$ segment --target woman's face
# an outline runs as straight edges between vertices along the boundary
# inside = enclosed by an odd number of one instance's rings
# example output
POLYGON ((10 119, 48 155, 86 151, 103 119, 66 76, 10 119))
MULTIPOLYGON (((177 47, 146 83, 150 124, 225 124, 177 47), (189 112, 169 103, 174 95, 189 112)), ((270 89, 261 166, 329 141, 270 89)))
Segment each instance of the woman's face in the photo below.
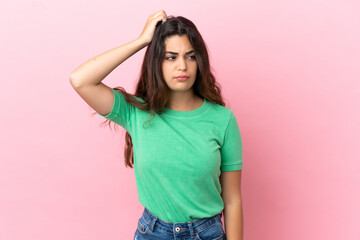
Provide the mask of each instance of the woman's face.
POLYGON ((197 62, 195 58, 195 53, 193 48, 186 34, 182 35, 183 36, 175 35, 171 36, 165 39, 165 57, 162 63, 162 72, 164 79, 171 91, 187 91, 191 90, 196 78, 197 72, 197 62), (176 78, 180 76, 186 76, 189 77, 185 79, 176 78))

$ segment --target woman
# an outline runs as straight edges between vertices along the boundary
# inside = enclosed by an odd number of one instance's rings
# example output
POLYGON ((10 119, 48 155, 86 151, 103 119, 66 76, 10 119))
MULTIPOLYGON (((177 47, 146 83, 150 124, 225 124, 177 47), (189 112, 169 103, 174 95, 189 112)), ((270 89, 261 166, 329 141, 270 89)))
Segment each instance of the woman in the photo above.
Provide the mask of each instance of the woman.
POLYGON ((126 131, 125 166, 134 167, 139 200, 145 206, 133 239, 243 239, 243 218, 240 188, 242 161, 242 145, 240 132, 236 118, 231 109, 225 107, 219 86, 210 70, 209 58, 204 41, 194 24, 188 18, 168 16, 161 10, 149 16, 141 35, 135 40, 101 54, 86 62, 72 72, 70 82, 78 94, 101 116, 123 127, 126 131), (124 61, 147 45, 139 81, 134 95, 127 93, 122 87, 110 88, 101 82, 108 74, 124 61), (221 220, 224 213, 226 236, 221 220))

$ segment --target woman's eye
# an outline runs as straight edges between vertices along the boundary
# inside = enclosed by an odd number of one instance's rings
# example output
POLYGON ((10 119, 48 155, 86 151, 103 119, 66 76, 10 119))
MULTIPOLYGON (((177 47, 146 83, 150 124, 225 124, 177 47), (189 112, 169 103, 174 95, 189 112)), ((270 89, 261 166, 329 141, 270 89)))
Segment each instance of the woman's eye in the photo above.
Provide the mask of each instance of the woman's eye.
MULTIPOLYGON (((172 56, 170 57, 166 57, 165 59, 169 60, 173 60, 177 57, 172 56)), ((189 56, 190 59, 195 59, 195 55, 191 55, 193 56, 189 56)))

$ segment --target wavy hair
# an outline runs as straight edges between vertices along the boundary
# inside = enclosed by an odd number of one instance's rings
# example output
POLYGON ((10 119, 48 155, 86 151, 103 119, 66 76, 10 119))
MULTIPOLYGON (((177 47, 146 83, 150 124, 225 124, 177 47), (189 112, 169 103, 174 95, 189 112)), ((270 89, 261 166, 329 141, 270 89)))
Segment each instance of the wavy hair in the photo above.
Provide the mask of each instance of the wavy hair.
MULTIPOLYGON (((113 89, 123 94, 128 103, 142 110, 149 112, 152 118, 145 122, 152 121, 156 114, 161 114, 164 110, 169 98, 169 89, 163 77, 161 68, 165 55, 165 42, 166 38, 175 35, 181 36, 185 34, 188 38, 195 51, 195 58, 197 62, 197 75, 193 87, 194 94, 210 102, 225 106, 221 92, 221 86, 216 80, 211 70, 207 48, 205 43, 201 35, 193 22, 182 16, 169 16, 164 23, 159 22, 156 26, 152 41, 148 45, 144 57, 138 82, 137 81, 136 89, 134 94, 127 93, 123 87, 118 86, 113 89), (140 98, 143 102, 135 98, 136 97, 140 98)), ((130 134, 126 131, 125 139, 124 162, 126 167, 133 168, 134 160, 132 140, 130 134)), ((107 123, 110 128, 111 121, 108 119, 101 123, 101 125, 107 123)))

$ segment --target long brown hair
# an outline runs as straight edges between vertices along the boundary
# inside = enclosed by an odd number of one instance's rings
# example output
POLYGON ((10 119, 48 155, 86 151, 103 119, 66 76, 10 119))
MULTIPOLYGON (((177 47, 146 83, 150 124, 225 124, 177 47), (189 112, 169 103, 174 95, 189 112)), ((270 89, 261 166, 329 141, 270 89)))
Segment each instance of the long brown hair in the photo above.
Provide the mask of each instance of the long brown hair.
MULTIPOLYGON (((113 89, 123 94, 127 102, 142 110, 149 112, 152 117, 147 122, 152 120, 156 114, 160 114, 164 111, 164 107, 169 99, 169 88, 163 78, 161 66, 165 56, 165 42, 166 38, 175 35, 181 35, 186 34, 191 44, 195 51, 195 58, 198 66, 196 79, 193 85, 193 90, 196 95, 210 102, 225 106, 221 92, 221 87, 212 73, 210 67, 209 58, 205 42, 193 22, 181 16, 175 17, 170 15, 164 23, 159 22, 156 26, 153 38, 151 42, 147 47, 141 69, 139 80, 137 83, 135 94, 130 94, 122 87, 115 87, 113 89), (144 102, 138 101, 134 96, 141 98, 144 102)), ((126 131, 125 140, 126 144, 124 154, 126 167, 133 168, 133 146, 130 134, 126 131)), ((109 127, 111 122, 108 118, 101 125, 107 122, 109 127)))

